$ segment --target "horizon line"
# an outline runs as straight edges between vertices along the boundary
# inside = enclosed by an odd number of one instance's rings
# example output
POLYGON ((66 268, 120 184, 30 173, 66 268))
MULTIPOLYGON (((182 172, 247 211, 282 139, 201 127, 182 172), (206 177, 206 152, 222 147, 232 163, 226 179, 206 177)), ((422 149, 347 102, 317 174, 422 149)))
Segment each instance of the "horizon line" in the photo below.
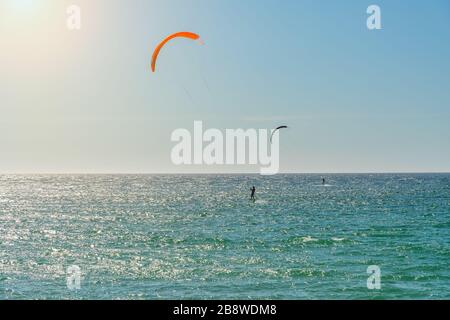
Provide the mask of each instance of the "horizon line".
MULTIPOLYGON (((257 172, 237 172, 233 173, 215 172, 187 172, 183 173, 175 172, 0 172, 0 176, 3 175, 258 175, 265 176, 257 172)), ((330 175, 337 174, 450 174, 450 171, 366 171, 357 171, 353 172, 282 172, 272 175, 266 175, 266 176, 287 175, 314 174, 330 175)))

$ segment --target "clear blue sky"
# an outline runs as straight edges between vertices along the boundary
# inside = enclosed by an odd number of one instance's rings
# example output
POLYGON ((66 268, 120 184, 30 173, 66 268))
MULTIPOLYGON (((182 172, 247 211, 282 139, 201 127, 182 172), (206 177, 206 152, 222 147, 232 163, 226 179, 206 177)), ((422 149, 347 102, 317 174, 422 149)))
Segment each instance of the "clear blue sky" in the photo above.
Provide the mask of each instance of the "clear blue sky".
POLYGON ((232 168, 176 167, 170 162, 170 133, 177 128, 192 128, 193 120, 203 120, 206 127, 225 128, 270 128, 282 124, 291 126, 281 134, 281 170, 287 172, 325 172, 450 171, 450 2, 443 0, 421 1, 300 1, 221 0, 107 1, 0 0, 0 151, 0 172, 201 172, 258 171, 257 167, 232 168), (153 75, 149 69, 151 53, 158 42, 170 33, 182 30, 199 33, 206 46, 180 40, 164 49, 159 59, 157 72, 153 75), (66 27, 66 6, 77 3, 82 9, 82 30, 69 32, 66 27), (366 8, 371 4, 380 5, 382 14, 382 30, 370 31, 366 28, 366 8))

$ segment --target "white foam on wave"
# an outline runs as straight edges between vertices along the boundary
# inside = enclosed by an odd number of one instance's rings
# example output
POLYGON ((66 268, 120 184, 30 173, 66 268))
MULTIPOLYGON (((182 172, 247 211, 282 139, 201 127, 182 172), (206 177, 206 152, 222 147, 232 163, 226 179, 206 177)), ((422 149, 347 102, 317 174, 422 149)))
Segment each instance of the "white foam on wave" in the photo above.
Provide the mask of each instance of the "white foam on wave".
POLYGON ((302 240, 304 242, 311 242, 318 241, 318 239, 314 238, 313 238, 310 236, 305 236, 307 237, 303 237, 302 240))
POLYGON ((256 200, 255 203, 258 204, 266 204, 267 202, 267 200, 256 200))

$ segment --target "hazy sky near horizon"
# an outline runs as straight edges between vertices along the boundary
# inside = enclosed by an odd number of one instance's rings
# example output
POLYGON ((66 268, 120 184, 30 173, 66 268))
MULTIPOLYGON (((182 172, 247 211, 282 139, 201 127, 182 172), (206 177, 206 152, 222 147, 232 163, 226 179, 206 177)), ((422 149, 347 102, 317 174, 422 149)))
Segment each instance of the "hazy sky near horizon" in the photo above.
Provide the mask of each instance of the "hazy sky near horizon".
POLYGON ((177 128, 193 129, 193 120, 203 120, 205 128, 271 128, 283 124, 291 126, 280 135, 280 159, 282 172, 331 172, 450 171, 450 3, 444 0, 418 1, 385 1, 249 0, 166 0, 162 1, 142 0, 75 0, 65 1, 43 0, 0 0, 0 173, 67 172, 99 173, 156 172, 209 172, 258 171, 259 166, 239 167, 176 166, 171 163, 170 152, 175 143, 170 141, 170 133, 177 128), (156 73, 151 73, 149 67, 152 50, 168 34, 178 31, 191 31, 202 35, 204 46, 185 40, 175 41, 161 51, 156 73), (380 5, 382 15, 382 30, 370 31, 366 28, 367 7, 372 4, 380 5), (80 5, 82 30, 68 31, 66 8, 71 4, 80 5))

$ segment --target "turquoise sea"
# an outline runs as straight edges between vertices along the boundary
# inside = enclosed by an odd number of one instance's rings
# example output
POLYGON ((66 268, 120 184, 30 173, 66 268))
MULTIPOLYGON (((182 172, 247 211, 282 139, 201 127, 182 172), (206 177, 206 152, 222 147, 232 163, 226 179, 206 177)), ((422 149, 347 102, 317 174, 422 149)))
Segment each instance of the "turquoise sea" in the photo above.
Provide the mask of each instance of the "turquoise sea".
POLYGON ((353 299, 450 299, 450 174, 344 174, 324 175, 327 185, 321 186, 321 175, 293 174, 267 177, 256 175, 0 175, 0 299, 353 299), (381 270, 381 290, 367 289, 367 267, 376 264, 381 270), (67 268, 77 265, 81 274, 79 290, 67 287, 67 268), (249 201, 250 188, 256 186, 257 201, 249 201))

